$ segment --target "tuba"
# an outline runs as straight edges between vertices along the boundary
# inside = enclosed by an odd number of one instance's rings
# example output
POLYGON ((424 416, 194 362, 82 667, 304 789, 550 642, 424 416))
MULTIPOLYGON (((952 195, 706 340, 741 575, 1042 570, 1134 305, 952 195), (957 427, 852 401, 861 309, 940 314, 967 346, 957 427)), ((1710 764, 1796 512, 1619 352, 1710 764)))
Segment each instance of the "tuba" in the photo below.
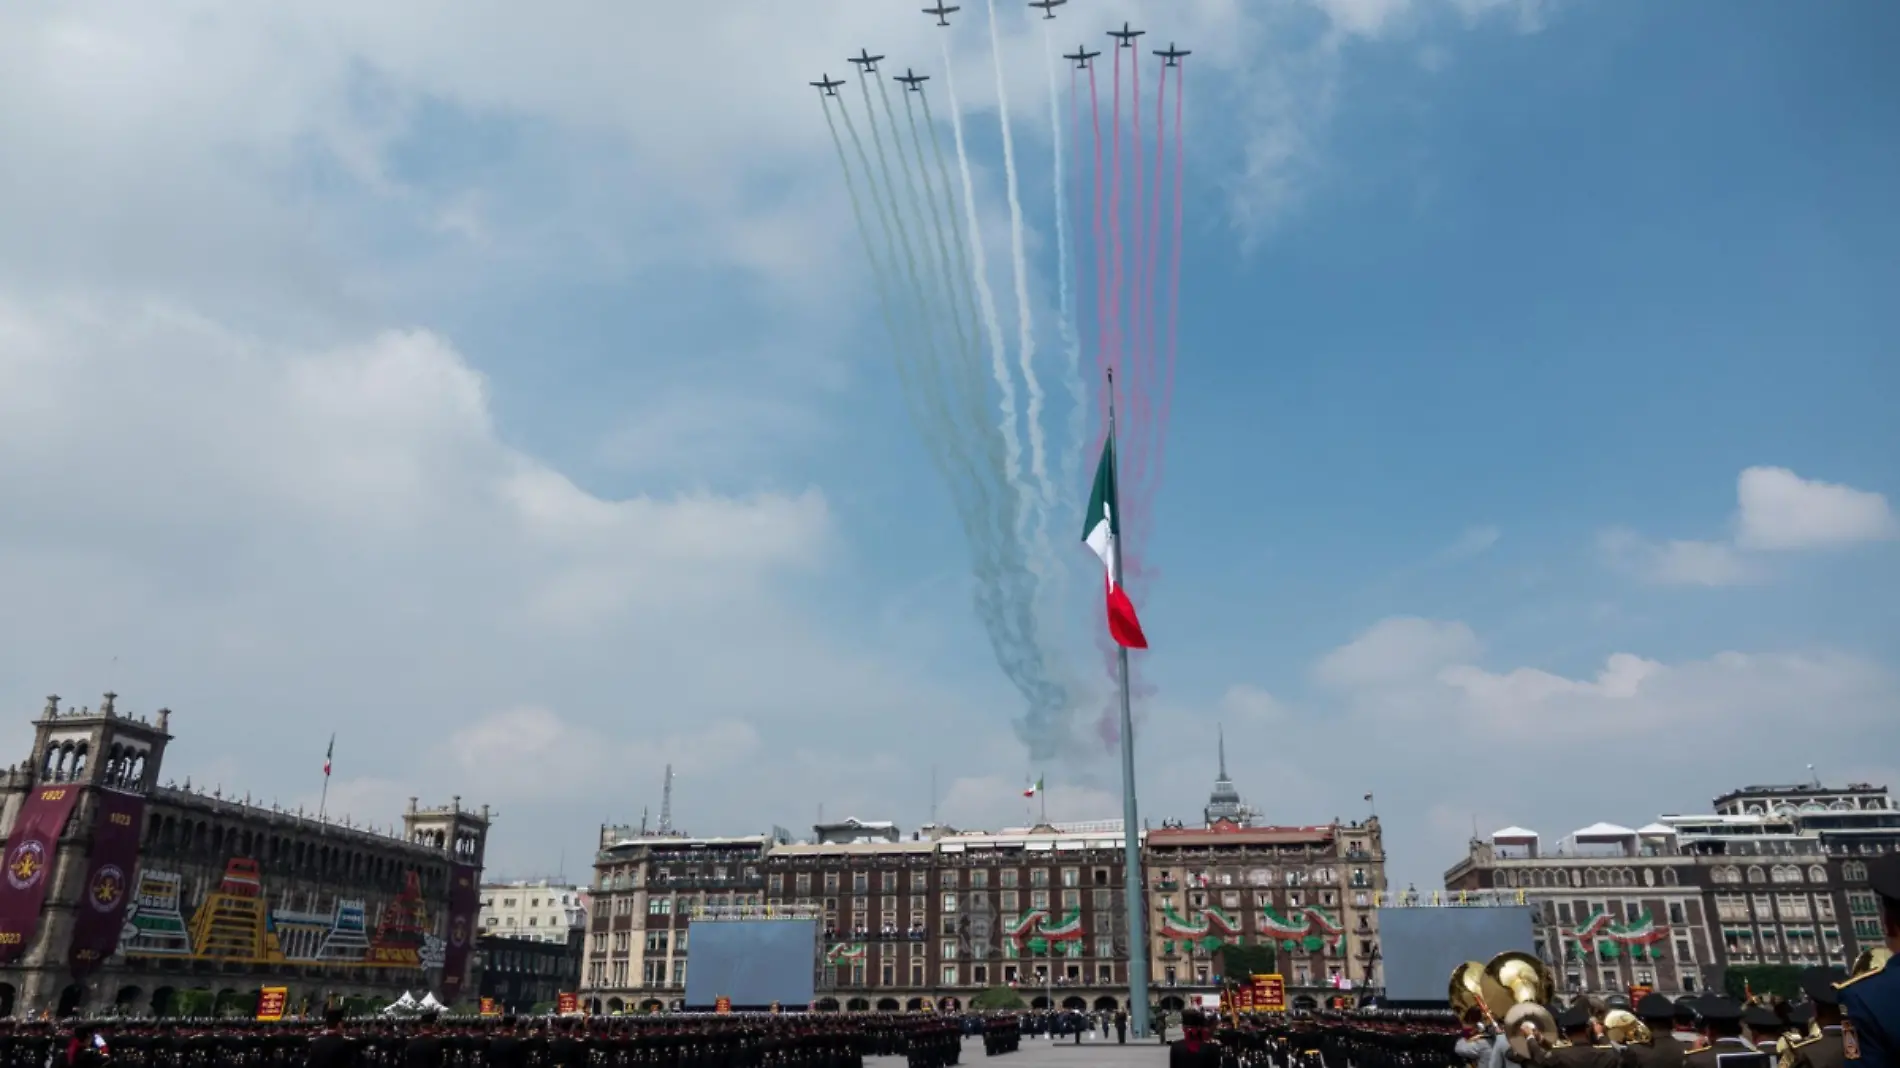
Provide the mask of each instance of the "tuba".
POLYGON ((1874 946, 1863 950, 1858 954, 1849 971, 1850 977, 1856 977, 1883 968, 1892 957, 1892 951, 1884 946, 1874 946))
POLYGON ((1626 1009, 1612 1009, 1605 1015, 1603 1022, 1605 1032, 1612 1042, 1620 1046, 1651 1043, 1653 1037, 1645 1022, 1626 1009))
POLYGON ((1455 968, 1450 978, 1448 996, 1451 1007, 1461 1025, 1470 1009, 1477 1008, 1489 1023, 1496 1023, 1485 1000, 1483 983, 1484 965, 1477 961, 1466 961, 1455 968))
POLYGON ((1521 1032, 1523 1022, 1531 1021, 1546 1041, 1554 1042, 1560 1034, 1555 1018, 1545 1006, 1555 993, 1555 979, 1550 967, 1535 955, 1518 951, 1506 951, 1493 958, 1485 967, 1483 980, 1486 992, 1486 1001, 1494 1015, 1502 1008, 1502 1020, 1511 1048, 1521 1056, 1528 1056, 1528 1044, 1521 1032))
POLYGON ((1451 973, 1448 995, 1451 1006, 1461 1019, 1473 1007, 1480 1009, 1489 1023, 1500 1026, 1513 1050, 1521 1057, 1529 1056, 1527 1041, 1520 1026, 1527 1020, 1532 1022, 1547 1041, 1553 1041, 1558 1032, 1555 1019, 1545 1005, 1554 994, 1555 982, 1550 968, 1534 954, 1507 950, 1485 963, 1466 961, 1451 973))

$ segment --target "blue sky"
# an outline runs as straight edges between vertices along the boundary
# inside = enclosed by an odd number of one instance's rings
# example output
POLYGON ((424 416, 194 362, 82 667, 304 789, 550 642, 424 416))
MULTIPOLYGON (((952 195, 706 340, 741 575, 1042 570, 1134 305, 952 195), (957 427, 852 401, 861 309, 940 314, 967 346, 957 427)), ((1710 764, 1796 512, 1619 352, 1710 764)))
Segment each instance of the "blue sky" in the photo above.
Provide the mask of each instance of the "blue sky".
MULTIPOLYGON (((18 4, 0 19, 0 133, 20 151, 0 177, 0 485, 0 576, 17 597, 0 674, 17 750, 41 695, 120 690, 123 705, 180 711, 169 773, 308 803, 327 734, 340 733, 335 798, 381 823, 411 794, 459 794, 503 809, 490 855, 497 871, 577 870, 600 820, 638 820, 671 760, 689 827, 723 833, 848 813, 919 823, 936 766, 939 814, 962 826, 1017 821, 1028 761, 1010 726, 1022 703, 997 669, 970 606, 969 549, 906 412, 821 115, 802 84, 862 45, 934 73, 938 37, 907 14, 833 2, 793 20, 766 3, 734 3, 719 16, 571 3, 531 21, 502 4, 474 6, 444 35, 440 5, 294 4, 270 12, 208 0, 127 15, 18 4)), ((1473 823, 1568 828, 1695 807, 1724 787, 1806 774, 1894 781, 1900 740, 1895 371, 1900 100, 1889 65, 1900 17, 1882 5, 1601 5, 1511 0, 1150 3, 1076 0, 1055 43, 1131 18, 1193 49, 1178 391, 1149 556, 1160 575, 1134 591, 1154 643, 1142 716, 1144 811, 1186 818, 1205 800, 1218 722, 1243 791, 1276 822, 1358 817, 1374 790, 1400 878, 1426 883, 1459 856, 1473 823), (1552 762, 1582 759, 1600 773, 1551 779, 1552 762)), ((1052 352, 1053 227, 1040 30, 1006 3, 1002 21, 1043 352, 1052 352)), ((979 29, 953 37, 995 284, 1008 294, 994 89, 979 29)), ((1049 770, 1052 816, 1118 815, 1112 759, 1082 743, 1049 770)), ((1074 556, 1064 656, 1100 687, 1086 559, 1074 556)))

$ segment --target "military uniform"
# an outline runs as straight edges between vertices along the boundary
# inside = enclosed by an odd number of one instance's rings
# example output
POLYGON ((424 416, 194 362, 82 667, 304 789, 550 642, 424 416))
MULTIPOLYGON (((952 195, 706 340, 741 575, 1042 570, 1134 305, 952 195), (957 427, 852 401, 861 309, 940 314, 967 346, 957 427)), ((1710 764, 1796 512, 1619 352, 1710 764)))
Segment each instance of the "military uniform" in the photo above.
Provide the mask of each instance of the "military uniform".
MULTIPOLYGON (((1843 1015, 1842 1037, 1846 1062, 1854 1068, 1900 1068, 1900 968, 1894 967, 1891 956, 1883 966, 1839 984, 1839 1002, 1843 1015)), ((1900 854, 1889 854, 1868 863, 1870 885, 1881 900, 1882 919, 1900 917, 1900 854)))

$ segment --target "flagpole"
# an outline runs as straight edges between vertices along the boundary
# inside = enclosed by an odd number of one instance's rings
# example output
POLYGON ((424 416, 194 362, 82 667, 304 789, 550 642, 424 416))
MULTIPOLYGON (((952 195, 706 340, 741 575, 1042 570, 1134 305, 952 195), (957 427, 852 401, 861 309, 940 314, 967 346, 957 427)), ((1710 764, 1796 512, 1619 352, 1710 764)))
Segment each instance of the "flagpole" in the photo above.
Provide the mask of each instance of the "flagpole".
POLYGON ((1046 799, 1047 795, 1046 783, 1043 776, 1039 775, 1037 782, 1037 792, 1040 809, 1040 824, 1047 825, 1046 799))
MULTIPOLYGON (((1129 998, 1132 1029, 1138 1039, 1149 1035, 1149 964, 1146 931, 1135 770, 1128 648, 1116 641, 1120 706, 1120 740, 1123 786, 1125 874, 1124 905, 1127 921, 1129 998)), ((1108 408, 1107 437, 1115 500, 1119 503, 1119 468, 1113 368, 1107 370, 1108 408)), ((1113 558, 1115 588, 1123 589, 1122 547, 1118 535, 1113 558)))

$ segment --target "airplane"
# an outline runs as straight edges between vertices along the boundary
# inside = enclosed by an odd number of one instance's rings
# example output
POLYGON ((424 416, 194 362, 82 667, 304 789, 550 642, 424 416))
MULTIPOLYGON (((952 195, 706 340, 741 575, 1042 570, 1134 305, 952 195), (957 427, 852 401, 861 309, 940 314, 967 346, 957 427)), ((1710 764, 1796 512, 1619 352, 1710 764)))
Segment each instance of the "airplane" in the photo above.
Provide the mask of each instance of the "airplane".
POLYGON ((910 92, 921 92, 921 83, 928 80, 928 76, 922 76, 914 75, 910 68, 906 68, 906 74, 894 77, 894 81, 904 84, 910 92))
POLYGON ((836 88, 844 84, 844 80, 830 80, 828 74, 821 75, 821 80, 809 83, 812 87, 820 88, 824 96, 837 96, 836 88))
POLYGON ((868 49, 861 48, 860 57, 847 57, 847 61, 860 66, 860 73, 871 73, 877 70, 876 63, 886 57, 882 55, 873 56, 868 53, 868 49))
POLYGON ((955 6, 947 6, 939 0, 935 7, 923 9, 923 13, 935 16, 939 19, 938 25, 945 27, 950 25, 946 15, 959 11, 961 7, 955 6))
POLYGON ((1191 55, 1191 51, 1177 49, 1171 41, 1169 48, 1165 50, 1156 50, 1154 54, 1164 59, 1164 67, 1171 67, 1178 66, 1181 58, 1191 55))
POLYGON ((1077 69, 1087 69, 1090 65, 1090 60, 1099 55, 1099 51, 1089 51, 1083 46, 1079 45, 1077 53, 1069 54, 1064 54, 1062 58, 1075 62, 1077 69))
POLYGON ((1109 36, 1117 38, 1119 42, 1118 47, 1132 49, 1134 38, 1144 35, 1145 31, 1134 31, 1129 28, 1129 23, 1125 21, 1123 29, 1119 31, 1107 31, 1109 36))
POLYGON ((1029 7, 1042 9, 1044 20, 1054 20, 1053 8, 1063 5, 1068 0, 1029 0, 1029 7))

